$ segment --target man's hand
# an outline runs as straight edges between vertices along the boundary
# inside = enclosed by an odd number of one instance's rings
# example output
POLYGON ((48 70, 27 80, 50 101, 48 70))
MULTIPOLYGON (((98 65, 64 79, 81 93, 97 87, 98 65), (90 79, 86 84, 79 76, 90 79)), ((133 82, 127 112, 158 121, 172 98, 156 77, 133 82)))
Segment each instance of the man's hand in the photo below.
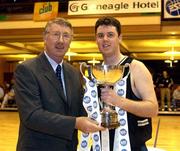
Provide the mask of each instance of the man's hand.
POLYGON ((91 119, 87 117, 77 117, 76 119, 76 123, 75 128, 85 133, 91 133, 99 131, 105 130, 105 128, 99 125, 97 121, 96 123, 96 121, 91 119))

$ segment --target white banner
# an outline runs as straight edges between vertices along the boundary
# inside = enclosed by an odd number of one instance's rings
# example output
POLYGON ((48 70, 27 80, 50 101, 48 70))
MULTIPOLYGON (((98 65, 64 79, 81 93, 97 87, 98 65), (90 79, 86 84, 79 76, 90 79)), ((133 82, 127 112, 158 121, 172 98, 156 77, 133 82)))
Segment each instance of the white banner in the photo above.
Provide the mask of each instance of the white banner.
POLYGON ((112 0, 91 0, 87 1, 69 1, 68 10, 68 15, 79 15, 98 14, 106 14, 125 13, 160 13, 161 11, 161 0, 112 0))

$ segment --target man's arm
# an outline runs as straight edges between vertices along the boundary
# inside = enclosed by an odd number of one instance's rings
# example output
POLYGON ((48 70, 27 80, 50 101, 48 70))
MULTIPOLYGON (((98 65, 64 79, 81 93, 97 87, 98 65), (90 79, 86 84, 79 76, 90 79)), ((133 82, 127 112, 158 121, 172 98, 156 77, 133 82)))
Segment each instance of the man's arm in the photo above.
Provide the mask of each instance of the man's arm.
POLYGON ((158 112, 158 105, 157 101, 156 96, 153 85, 152 77, 150 73, 144 65, 140 62, 135 60, 135 61, 132 62, 130 66, 131 76, 131 86, 134 93, 140 100, 139 101, 121 97, 116 94, 114 90, 108 89, 106 88, 102 89, 101 94, 101 99, 106 102, 115 106, 117 106, 129 112, 138 116, 145 117, 149 117, 156 116, 158 112))
POLYGON ((152 75, 150 73, 143 63, 136 60, 134 60, 131 65, 130 67, 131 73, 131 83, 132 89, 136 96, 142 100, 143 101, 132 101, 134 102, 134 106, 131 107, 133 108, 129 108, 133 111, 131 112, 139 116, 143 116, 148 117, 156 116, 158 112, 158 104, 154 88, 153 83, 152 75))

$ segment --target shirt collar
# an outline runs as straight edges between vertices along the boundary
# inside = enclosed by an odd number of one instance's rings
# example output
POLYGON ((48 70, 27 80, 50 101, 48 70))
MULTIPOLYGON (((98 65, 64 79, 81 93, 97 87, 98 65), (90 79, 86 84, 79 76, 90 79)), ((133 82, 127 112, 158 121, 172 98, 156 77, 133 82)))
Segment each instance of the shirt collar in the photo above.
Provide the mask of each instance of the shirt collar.
MULTIPOLYGON (((56 70, 56 69, 58 65, 52 58, 50 58, 46 52, 45 50, 44 53, 52 67, 55 72, 56 70)), ((62 67, 63 59, 61 63, 58 64, 62 67)))

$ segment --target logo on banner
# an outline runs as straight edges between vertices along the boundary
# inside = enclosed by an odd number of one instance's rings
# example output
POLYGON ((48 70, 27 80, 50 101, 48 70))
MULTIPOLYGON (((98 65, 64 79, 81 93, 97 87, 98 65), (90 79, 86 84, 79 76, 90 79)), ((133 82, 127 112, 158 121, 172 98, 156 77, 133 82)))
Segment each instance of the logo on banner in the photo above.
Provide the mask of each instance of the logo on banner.
POLYGON ((167 0, 166 4, 165 5, 166 11, 167 11, 169 15, 176 16, 180 16, 180 0, 167 0))
POLYGON ((163 3, 163 7, 164 9, 163 14, 163 18, 166 19, 180 19, 180 0, 164 0, 163 3))
POLYGON ((37 2, 36 4, 35 2, 34 9, 34 13, 33 20, 36 21, 46 21, 57 17, 58 13, 58 4, 60 3, 56 2, 37 2))

